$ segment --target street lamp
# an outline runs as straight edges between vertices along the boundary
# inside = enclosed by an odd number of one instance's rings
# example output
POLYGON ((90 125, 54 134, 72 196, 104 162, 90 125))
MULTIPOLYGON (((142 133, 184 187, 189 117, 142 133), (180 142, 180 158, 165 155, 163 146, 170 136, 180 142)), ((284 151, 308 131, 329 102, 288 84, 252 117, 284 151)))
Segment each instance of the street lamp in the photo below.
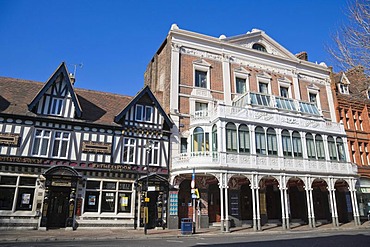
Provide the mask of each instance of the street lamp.
POLYGON ((148 195, 149 177, 149 160, 151 149, 152 151, 153 142, 152 140, 148 140, 145 146, 146 152, 146 188, 145 197, 144 218, 143 216, 144 222, 144 234, 147 235, 147 221, 149 216, 148 207, 148 195))

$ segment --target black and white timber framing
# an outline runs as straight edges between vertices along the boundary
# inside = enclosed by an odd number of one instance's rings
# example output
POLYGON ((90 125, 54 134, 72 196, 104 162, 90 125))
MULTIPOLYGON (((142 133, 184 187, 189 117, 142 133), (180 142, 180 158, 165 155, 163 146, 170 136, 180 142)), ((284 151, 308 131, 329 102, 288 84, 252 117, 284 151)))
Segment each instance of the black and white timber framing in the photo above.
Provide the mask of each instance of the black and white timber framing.
MULTIPOLYGON (((70 227, 90 227, 94 226, 111 227, 137 227, 140 222, 140 200, 136 181, 152 173, 162 178, 168 179, 170 140, 172 121, 165 113, 149 88, 145 87, 136 96, 132 97, 75 88, 73 76, 69 74, 64 61, 45 84, 30 81, 0 77, 0 228, 22 227, 35 228, 70 227), (53 213, 57 207, 64 212, 61 217, 54 217, 53 213), (149 141, 153 144, 149 154, 146 145, 149 141)), ((159 186, 155 196, 166 194, 164 187, 159 186)))

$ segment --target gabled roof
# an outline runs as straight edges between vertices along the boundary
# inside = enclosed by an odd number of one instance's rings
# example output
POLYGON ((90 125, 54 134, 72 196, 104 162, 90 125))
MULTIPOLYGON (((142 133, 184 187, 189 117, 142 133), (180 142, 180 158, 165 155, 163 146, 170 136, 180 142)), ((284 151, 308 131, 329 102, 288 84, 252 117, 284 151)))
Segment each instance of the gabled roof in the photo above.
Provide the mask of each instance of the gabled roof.
MULTIPOLYGON (((74 119, 73 121, 77 122, 108 125, 113 126, 120 126, 114 122, 114 117, 121 112, 122 109, 132 100, 132 96, 127 96, 104 92, 75 88, 73 88, 83 111, 82 116, 78 119, 74 119)), ((28 105, 33 99, 34 96, 44 87, 44 83, 27 80, 17 79, 4 77, 0 77, 0 113, 33 117, 39 117, 37 114, 29 110, 28 105)), ((55 119, 55 116, 46 116, 44 115, 41 117, 46 118, 55 119)))
POLYGON ((145 95, 147 95, 152 101, 164 118, 164 119, 166 123, 170 128, 172 127, 174 123, 173 122, 168 116, 165 112, 160 104, 154 95, 151 91, 149 87, 150 86, 145 86, 131 101, 114 119, 115 122, 117 123, 121 122, 120 121, 127 112, 145 95))
POLYGON ((69 75, 67 68, 64 62, 63 61, 60 65, 48 80, 29 105, 29 110, 32 111, 37 104, 44 95, 53 84, 54 84, 56 79, 62 74, 63 75, 63 79, 66 83, 68 90, 70 94, 75 107, 76 113, 78 118, 79 117, 80 118, 82 114, 82 110, 80 104, 76 95, 71 81, 69 75))
POLYGON ((226 38, 225 37, 224 41, 231 43, 237 44, 252 49, 252 45, 256 43, 261 44, 266 47, 267 53, 279 56, 284 57, 297 61, 299 61, 299 60, 296 56, 286 49, 273 39, 264 32, 264 31, 256 29, 251 29, 253 30, 244 34, 226 38))

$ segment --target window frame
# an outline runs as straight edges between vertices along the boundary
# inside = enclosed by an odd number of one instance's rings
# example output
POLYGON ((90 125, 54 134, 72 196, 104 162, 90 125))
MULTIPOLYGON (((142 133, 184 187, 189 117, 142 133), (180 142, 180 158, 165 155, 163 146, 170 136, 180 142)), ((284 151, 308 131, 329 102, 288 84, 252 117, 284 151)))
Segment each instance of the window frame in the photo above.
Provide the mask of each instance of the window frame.
POLYGON ((137 149, 136 144, 136 138, 126 137, 123 138, 122 153, 122 163, 131 164, 135 164, 135 158, 137 149), (133 141, 133 143, 130 142, 133 141), (128 141, 127 143, 125 142, 128 141), (132 157, 132 161, 131 159, 132 157))
POLYGON ((62 131, 56 130, 53 134, 52 145, 51 156, 55 158, 67 158, 69 155, 70 139, 71 135, 70 132, 66 131, 62 131), (63 156, 62 157, 61 153, 63 150, 63 145, 65 148, 65 155, 63 156), (56 145, 59 141, 57 153, 56 155, 55 152, 56 145), (61 135, 60 137, 56 137, 59 132, 61 135), (63 134, 67 134, 68 136, 66 139, 63 134))

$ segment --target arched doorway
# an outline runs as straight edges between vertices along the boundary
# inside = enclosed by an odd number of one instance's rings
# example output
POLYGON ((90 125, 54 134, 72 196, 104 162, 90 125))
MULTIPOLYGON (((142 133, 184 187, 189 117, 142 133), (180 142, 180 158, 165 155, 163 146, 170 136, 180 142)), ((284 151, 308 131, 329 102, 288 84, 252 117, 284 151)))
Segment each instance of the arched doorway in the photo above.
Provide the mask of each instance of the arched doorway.
POLYGON ((230 226, 241 226, 244 224, 251 224, 253 216, 253 210, 252 191, 250 187, 250 180, 243 176, 234 176, 230 178, 228 183, 229 193, 229 212, 230 226))
POLYGON ((260 206, 261 224, 263 225, 268 222, 278 221, 281 222, 282 215, 281 212, 281 200, 279 186, 277 179, 271 176, 262 178, 259 184, 260 190, 260 206))
POLYGON ((60 228, 71 227, 75 228, 75 222, 76 194, 78 182, 81 177, 77 171, 71 167, 67 166, 55 166, 45 171, 42 175, 46 178, 45 183, 45 192, 43 204, 41 223, 41 227, 52 228, 60 228))
POLYGON ((349 187, 348 183, 344 180, 337 180, 335 184, 335 193, 337 209, 339 223, 347 223, 353 220, 353 213, 352 208, 351 197, 348 189, 349 187))
POLYGON ((315 179, 312 184, 312 189, 313 201, 315 220, 317 221, 321 221, 322 223, 326 223, 331 222, 331 217, 329 203, 329 193, 327 189, 327 184, 325 180, 321 179, 315 179))
POLYGON ((291 222, 302 222, 307 224, 308 220, 308 215, 307 204, 306 195, 304 187, 305 185, 303 181, 299 178, 290 178, 287 183, 289 199, 288 209, 289 215, 290 220, 291 218, 291 222))

